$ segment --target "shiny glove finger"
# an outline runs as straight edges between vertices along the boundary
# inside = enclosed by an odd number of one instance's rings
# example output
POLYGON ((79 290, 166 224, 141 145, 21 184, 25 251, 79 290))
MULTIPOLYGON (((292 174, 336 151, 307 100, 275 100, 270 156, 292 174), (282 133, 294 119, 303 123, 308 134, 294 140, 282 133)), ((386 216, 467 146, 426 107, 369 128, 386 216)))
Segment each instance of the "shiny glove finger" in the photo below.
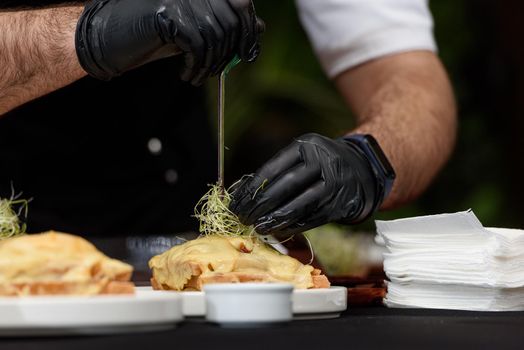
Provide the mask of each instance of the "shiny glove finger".
POLYGON ((248 195, 249 188, 249 184, 252 180, 255 175, 245 175, 240 181, 236 183, 230 188, 230 192, 232 197, 232 200, 229 206, 229 209, 238 216, 238 208, 240 203, 244 197, 248 195))
POLYGON ((295 223, 288 226, 279 231, 272 232, 271 234, 279 239, 286 239, 294 235, 299 234, 320 226, 327 224, 330 221, 326 218, 325 213, 321 212, 308 217, 303 220, 299 219, 295 223))
POLYGON ((225 36, 221 26, 217 18, 211 15, 213 11, 207 0, 202 1, 193 1, 193 11, 199 29, 205 43, 203 63, 199 70, 194 76, 191 81, 191 84, 195 86, 199 86, 203 84, 211 74, 213 69, 216 66, 222 64, 222 47, 225 36))
POLYGON ((245 218, 247 214, 243 206, 253 197, 262 186, 264 183, 265 186, 269 185, 281 174, 301 163, 301 156, 298 143, 295 142, 290 145, 281 151, 259 169, 256 174, 242 182, 237 188, 233 194, 233 199, 230 205, 230 210, 241 218, 245 218))
POLYGON ((256 29, 258 34, 261 35, 265 32, 266 28, 266 24, 265 23, 262 19, 257 17, 256 29))
POLYGON ((321 150, 311 143, 304 142, 299 139, 293 142, 291 146, 276 158, 277 162, 270 161, 261 169, 260 173, 266 173, 269 177, 273 172, 278 171, 278 176, 273 176, 274 180, 270 182, 265 186, 258 188, 254 195, 245 197, 240 204, 240 217, 246 225, 251 225, 260 217, 274 210, 285 203, 290 201, 312 185, 323 176, 318 158, 325 156, 320 154, 321 150), (275 166, 279 161, 289 164, 293 161, 296 161, 296 156, 301 163, 288 170, 281 171, 282 167, 275 166))
MULTIPOLYGON (((174 40, 175 44, 184 52, 184 57, 185 63, 181 73, 181 79, 187 82, 192 81, 201 69, 204 63, 204 60, 206 48, 206 44, 199 32, 193 31, 179 31, 174 40)), ((194 25, 197 26, 196 22, 194 25)))
MULTIPOLYGON (((318 208, 322 206, 330 198, 324 181, 319 181, 293 200, 285 205, 266 215, 258 219, 255 223, 256 230, 260 234, 267 234, 275 232, 284 233, 289 226, 299 223, 299 221, 316 213, 318 208)), ((324 215, 319 213, 319 217, 317 221, 321 218, 327 222, 328 215, 324 215)), ((305 226, 307 222, 300 223, 305 226)))
POLYGON ((253 196, 250 200, 242 204, 246 215, 245 222, 249 225, 253 223, 260 217, 276 209, 285 203, 290 201, 311 186, 323 176, 319 162, 315 160, 320 157, 318 149, 309 144, 296 140, 291 147, 294 154, 297 149, 301 163, 287 171, 280 172, 279 176, 273 181, 257 192, 257 196, 253 196))
POLYGON ((248 215, 251 209, 245 206, 250 203, 257 193, 263 186, 266 182, 259 174, 255 174, 250 177, 243 180, 232 192, 232 200, 228 208, 236 215, 237 215, 240 221, 245 224, 248 215))
POLYGON ((212 74, 217 75, 221 73, 236 54, 236 49, 238 45, 240 23, 236 15, 229 6, 219 6, 218 2, 214 0, 207 0, 214 14, 221 26, 225 37, 221 43, 220 58, 219 62, 213 68, 212 74))
POLYGON ((260 189, 255 196, 242 205, 246 216, 244 220, 246 225, 251 225, 262 216, 274 210, 295 198, 320 179, 320 167, 308 166, 301 164, 283 174, 269 186, 260 189))
POLYGON ((254 5, 251 0, 228 0, 232 8, 237 15, 241 23, 240 32, 240 40, 239 53, 242 60, 246 62, 253 62, 258 57, 260 50, 260 32, 259 34, 260 24, 256 16, 254 5))

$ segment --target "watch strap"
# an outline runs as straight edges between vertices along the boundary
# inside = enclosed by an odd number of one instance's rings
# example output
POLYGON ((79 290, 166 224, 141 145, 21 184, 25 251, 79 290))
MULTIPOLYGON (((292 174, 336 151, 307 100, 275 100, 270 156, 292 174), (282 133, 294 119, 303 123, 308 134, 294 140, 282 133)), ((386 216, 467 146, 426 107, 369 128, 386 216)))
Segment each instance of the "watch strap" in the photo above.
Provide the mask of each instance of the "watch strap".
POLYGON ((396 176, 394 169, 380 146, 374 137, 368 134, 353 134, 344 137, 341 139, 358 147, 366 157, 376 177, 377 182, 375 203, 372 212, 376 211, 391 192, 396 176))

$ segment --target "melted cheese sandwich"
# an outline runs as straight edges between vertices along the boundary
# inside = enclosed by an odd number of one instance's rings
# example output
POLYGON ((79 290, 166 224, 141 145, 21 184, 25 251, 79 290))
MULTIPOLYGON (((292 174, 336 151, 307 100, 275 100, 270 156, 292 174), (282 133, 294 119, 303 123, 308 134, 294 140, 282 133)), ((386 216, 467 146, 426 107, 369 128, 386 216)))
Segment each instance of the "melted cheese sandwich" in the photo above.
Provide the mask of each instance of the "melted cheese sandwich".
POLYGON ((27 235, 0 241, 0 296, 55 295, 86 295, 109 294, 129 294, 134 293, 134 286, 130 281, 133 267, 120 261, 108 258, 87 241, 79 237, 67 234, 54 232, 40 234, 27 235))
POLYGON ((162 254, 154 257, 150 260, 149 265, 153 272, 152 285, 155 290, 196 291, 202 290, 202 285, 212 283, 273 282, 285 282, 293 284, 296 289, 327 288, 331 285, 325 275, 321 275, 321 271, 309 265, 304 265, 294 258, 281 254, 268 245, 254 238, 244 237, 233 237, 205 236, 174 247, 162 254))

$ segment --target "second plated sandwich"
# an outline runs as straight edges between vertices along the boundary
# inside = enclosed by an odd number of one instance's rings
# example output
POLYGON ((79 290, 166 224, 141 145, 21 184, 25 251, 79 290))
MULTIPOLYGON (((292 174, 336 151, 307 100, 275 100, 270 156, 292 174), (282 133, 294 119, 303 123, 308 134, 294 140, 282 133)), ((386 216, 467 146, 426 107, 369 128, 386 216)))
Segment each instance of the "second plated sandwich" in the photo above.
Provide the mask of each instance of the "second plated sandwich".
POLYGON ((149 265, 152 270, 153 276, 151 281, 154 289, 161 290, 189 291, 202 290, 203 285, 212 283, 275 282, 285 282, 293 284, 296 289, 327 288, 331 285, 326 276, 321 274, 321 271, 310 265, 304 265, 294 258, 281 254, 270 246, 253 237, 225 237, 213 235, 199 238, 174 247, 162 254, 151 259, 149 265))

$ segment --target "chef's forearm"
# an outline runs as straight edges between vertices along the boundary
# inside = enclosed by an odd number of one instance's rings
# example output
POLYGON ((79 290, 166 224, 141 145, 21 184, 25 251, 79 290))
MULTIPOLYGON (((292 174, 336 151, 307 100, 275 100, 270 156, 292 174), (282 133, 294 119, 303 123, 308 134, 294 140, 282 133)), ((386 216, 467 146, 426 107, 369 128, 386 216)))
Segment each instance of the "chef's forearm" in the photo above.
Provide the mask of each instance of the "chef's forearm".
POLYGON ((412 200, 424 191, 450 156, 455 142, 456 132, 456 110, 453 92, 444 68, 434 53, 420 51, 396 55, 373 61, 344 73, 337 78, 337 85, 358 117, 358 127, 351 132, 366 133, 374 135, 382 147, 397 173, 397 179, 392 192, 385 202, 382 208, 391 208, 412 200))
POLYGON ((54 8, 33 10, 24 10, 0 11, 0 116, 25 103, 69 84, 81 78, 86 74, 79 64, 75 50, 74 36, 77 21, 82 11, 82 7, 77 5, 71 5, 54 8))

